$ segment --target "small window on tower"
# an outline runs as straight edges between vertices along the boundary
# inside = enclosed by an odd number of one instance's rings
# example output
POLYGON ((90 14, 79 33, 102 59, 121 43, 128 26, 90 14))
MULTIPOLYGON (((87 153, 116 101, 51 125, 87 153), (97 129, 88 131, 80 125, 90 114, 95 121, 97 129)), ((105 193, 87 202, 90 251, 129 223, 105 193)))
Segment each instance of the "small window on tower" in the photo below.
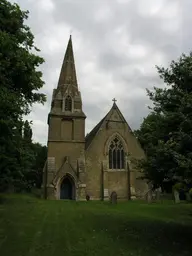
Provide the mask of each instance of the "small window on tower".
POLYGON ((70 96, 68 95, 65 99, 65 111, 72 111, 72 100, 70 96))

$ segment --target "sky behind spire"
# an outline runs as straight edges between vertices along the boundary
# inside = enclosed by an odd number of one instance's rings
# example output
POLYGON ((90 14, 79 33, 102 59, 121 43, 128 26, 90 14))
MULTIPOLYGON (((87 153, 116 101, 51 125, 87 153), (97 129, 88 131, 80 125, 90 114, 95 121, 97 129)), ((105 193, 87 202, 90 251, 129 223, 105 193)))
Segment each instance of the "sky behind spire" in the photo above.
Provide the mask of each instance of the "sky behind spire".
POLYGON ((87 116, 86 123, 86 133, 90 131, 100 119, 104 117, 110 108, 114 97, 117 99, 118 106, 132 129, 138 128, 143 118, 147 115, 149 100, 146 94, 146 88, 160 87, 164 86, 157 73, 155 65, 168 67, 172 59, 177 59, 183 52, 188 54, 191 49, 192 33, 191 27, 192 21, 191 11, 192 7, 192 0, 89 0, 23 0, 13 1, 19 3, 22 9, 28 9, 30 13, 28 23, 35 37, 37 47, 41 49, 41 55, 45 58, 45 62, 41 67, 45 84, 43 91, 47 94, 48 100, 44 106, 35 105, 29 117, 34 122, 33 129, 34 140, 46 144, 47 138, 47 116, 50 109, 52 92, 57 85, 63 60, 63 55, 66 48, 71 30, 72 34, 78 86, 81 92, 83 103, 83 110, 87 116))
POLYGON ((67 47, 65 50, 64 60, 63 61, 59 77, 58 83, 58 87, 63 85, 66 84, 72 84, 78 87, 76 74, 75 63, 74 55, 73 51, 72 36, 70 35, 68 42, 67 47))

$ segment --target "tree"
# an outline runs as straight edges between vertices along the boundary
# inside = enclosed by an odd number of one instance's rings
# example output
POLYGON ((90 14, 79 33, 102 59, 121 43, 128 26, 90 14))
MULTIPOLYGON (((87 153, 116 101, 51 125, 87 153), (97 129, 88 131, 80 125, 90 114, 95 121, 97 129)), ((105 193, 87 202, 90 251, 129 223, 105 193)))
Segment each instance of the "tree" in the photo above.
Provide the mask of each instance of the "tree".
POLYGON ((43 179, 43 170, 45 162, 47 158, 47 147, 45 146, 43 146, 39 143, 33 143, 33 144, 32 148, 35 155, 35 160, 33 164, 33 172, 31 176, 31 180, 33 180, 33 184, 34 184, 36 188, 41 188, 42 183, 43 179))
POLYGON ((14 184, 16 180, 18 181, 22 180, 23 176, 21 169, 21 157, 22 139, 21 128, 23 124, 23 115, 28 114, 33 103, 44 103, 46 99, 45 95, 37 91, 43 87, 42 74, 38 69, 39 65, 43 63, 44 59, 35 54, 39 51, 34 44, 34 37, 30 30, 30 28, 23 23, 28 17, 28 11, 22 11, 17 4, 12 4, 6 0, 1 0, 0 3, 0 86, 1 84, 0 93, 0 185, 1 189, 5 189, 6 187, 14 184))
POLYGON ((165 177, 165 170, 161 168, 161 166, 159 162, 161 162, 161 158, 164 157, 161 152, 162 150, 162 142, 167 138, 163 136, 165 135, 164 131, 167 127, 164 127, 163 116, 159 114, 152 112, 146 117, 140 127, 140 129, 134 132, 139 141, 147 156, 147 158, 136 162, 143 171, 144 173, 144 177, 151 181, 155 184, 161 184, 165 177))
POLYGON ((189 56, 182 54, 178 61, 172 61, 169 68, 157 67, 160 77, 167 86, 164 88, 156 88, 152 91, 147 90, 147 94, 153 103, 152 111, 144 120, 139 130, 135 132, 147 155, 147 160, 140 161, 139 164, 143 169, 145 176, 156 183, 161 183, 166 178, 170 180, 174 179, 176 177, 180 177, 182 180, 187 179, 192 180, 192 99, 192 55, 190 52, 189 56))
POLYGON ((30 126, 30 124, 27 119, 24 123, 23 133, 23 137, 24 141, 28 142, 26 143, 31 143, 32 141, 32 130, 30 126))
POLYGON ((33 143, 32 140, 32 130, 30 126, 31 121, 30 123, 27 119, 23 124, 22 137, 22 143, 20 147, 20 170, 21 176, 20 180, 17 181, 17 191, 26 190, 29 192, 33 187, 37 188, 41 188, 43 172, 43 168, 47 157, 47 147, 43 146, 39 143, 33 143))

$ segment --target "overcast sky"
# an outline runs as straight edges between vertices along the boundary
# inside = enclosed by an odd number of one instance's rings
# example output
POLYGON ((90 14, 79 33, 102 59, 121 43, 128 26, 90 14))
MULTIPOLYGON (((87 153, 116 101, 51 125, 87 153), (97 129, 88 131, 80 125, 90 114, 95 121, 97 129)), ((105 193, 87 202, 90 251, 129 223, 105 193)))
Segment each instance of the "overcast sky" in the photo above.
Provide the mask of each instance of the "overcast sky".
POLYGON ((47 143, 48 128, 47 123, 47 116, 50 109, 50 103, 53 89, 56 88, 63 59, 70 33, 72 30, 72 36, 76 66, 79 87, 82 95, 84 112, 87 116, 86 123, 86 133, 90 131, 112 106, 112 98, 116 98, 119 107, 132 129, 137 129, 148 112, 147 105, 150 103, 146 94, 146 88, 159 87, 164 85, 158 76, 155 65, 168 67, 172 59, 177 59, 184 51, 187 55, 191 49, 192 35, 192 13, 192 0, 17 0, 10 1, 17 2, 23 10, 30 10, 28 23, 35 37, 36 46, 41 50, 41 55, 46 61, 41 67, 45 84, 42 90, 47 96, 47 102, 44 106, 40 105, 35 105, 29 117, 33 122, 33 139, 43 144, 47 143))

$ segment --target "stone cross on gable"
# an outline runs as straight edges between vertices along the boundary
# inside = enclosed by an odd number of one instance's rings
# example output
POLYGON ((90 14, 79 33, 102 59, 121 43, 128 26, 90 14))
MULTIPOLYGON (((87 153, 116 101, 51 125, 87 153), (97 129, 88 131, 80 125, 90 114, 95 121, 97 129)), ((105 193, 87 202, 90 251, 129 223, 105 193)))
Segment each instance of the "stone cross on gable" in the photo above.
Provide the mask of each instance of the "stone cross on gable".
POLYGON ((117 102, 115 101, 117 101, 114 97, 112 101, 115 103, 117 102))

